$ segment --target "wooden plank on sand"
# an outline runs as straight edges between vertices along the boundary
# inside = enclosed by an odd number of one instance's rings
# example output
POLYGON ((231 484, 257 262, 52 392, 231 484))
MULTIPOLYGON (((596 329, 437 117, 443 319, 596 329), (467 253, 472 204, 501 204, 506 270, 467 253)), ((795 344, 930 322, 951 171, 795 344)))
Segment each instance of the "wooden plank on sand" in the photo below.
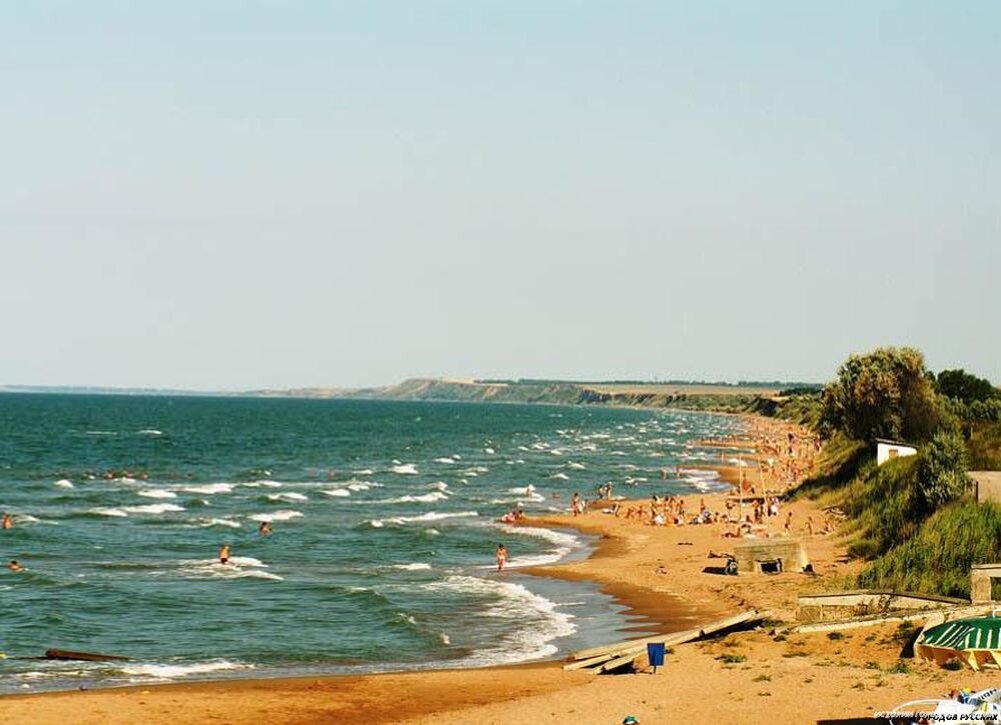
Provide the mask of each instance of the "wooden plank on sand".
POLYGON ((767 618, 770 613, 768 612, 759 613, 753 609, 749 611, 711 623, 701 629, 701 636, 705 636, 728 628, 734 626, 748 622, 767 618))
MULTIPOLYGON (((684 631, 641 640, 635 640, 604 647, 605 652, 583 660, 579 660, 564 665, 563 669, 567 671, 590 667, 604 663, 608 661, 627 656, 637 656, 646 650, 646 645, 650 643, 662 643, 666 646, 687 642, 700 636, 700 630, 687 630, 684 631)), ((570 657, 575 657, 580 653, 575 653, 570 657)))
POLYGON ((614 655, 608 654, 603 654, 590 658, 576 661, 564 664, 563 669, 565 671, 571 671, 590 667, 601 664, 613 658, 614 655))
MULTIPOLYGON (((668 644, 681 643, 676 639, 694 633, 697 637, 700 630, 696 629, 622 642, 610 645, 606 645, 579 651, 570 654, 570 658, 574 660, 589 659, 603 655, 613 657, 624 653, 630 649, 644 649, 648 643, 655 643, 664 642, 668 644)), ((685 639, 681 641, 689 641, 685 639)))
POLYGON ((770 613, 751 610, 704 625, 701 628, 634 640, 582 650, 569 654, 570 663, 563 666, 566 671, 597 666, 596 671, 604 672, 626 664, 645 650, 647 645, 653 643, 662 643, 667 646, 688 642, 740 624, 767 618, 770 613))
POLYGON ((642 651, 635 651, 621 657, 610 660, 596 669, 597 672, 608 672, 631 663, 642 654, 642 651))

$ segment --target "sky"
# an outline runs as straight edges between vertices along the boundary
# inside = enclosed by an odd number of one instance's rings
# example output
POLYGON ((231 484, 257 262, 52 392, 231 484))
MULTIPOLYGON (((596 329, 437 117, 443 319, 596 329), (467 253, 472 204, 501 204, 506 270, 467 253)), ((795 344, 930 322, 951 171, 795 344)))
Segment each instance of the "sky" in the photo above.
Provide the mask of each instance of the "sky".
POLYGON ((139 386, 231 390, 273 387, 376 385, 415 376, 827 381, 847 355, 882 345, 916 345, 934 370, 959 366, 1001 383, 1001 198, 1001 4, 994 2, 635 2, 495 1, 361 2, 88 2, 39 0, 0 8, 0 331, 0 384, 139 386))

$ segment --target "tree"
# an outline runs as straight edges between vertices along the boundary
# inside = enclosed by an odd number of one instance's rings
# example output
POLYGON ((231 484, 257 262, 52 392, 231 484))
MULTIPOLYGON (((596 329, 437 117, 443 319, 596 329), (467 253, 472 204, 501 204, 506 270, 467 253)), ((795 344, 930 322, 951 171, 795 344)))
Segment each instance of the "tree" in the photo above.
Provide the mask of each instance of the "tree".
POLYGON ((963 369, 943 370, 935 380, 935 386, 938 393, 951 398, 960 400, 967 404, 979 401, 985 401, 995 398, 1001 397, 1001 392, 987 380, 967 373, 963 369))
POLYGON ((963 438, 957 431, 951 430, 947 431, 943 430, 935 434, 929 444, 922 451, 919 458, 917 477, 920 495, 926 513, 931 513, 943 505, 963 494, 972 482, 966 472, 966 451, 963 438))
POLYGON ((886 347, 877 349, 865 355, 852 355, 838 370, 837 378, 824 388, 823 397, 822 425, 829 430, 840 431, 855 439, 868 440, 878 437, 923 440, 929 438, 939 426, 940 415, 934 391, 925 370, 923 355, 917 349, 886 347))

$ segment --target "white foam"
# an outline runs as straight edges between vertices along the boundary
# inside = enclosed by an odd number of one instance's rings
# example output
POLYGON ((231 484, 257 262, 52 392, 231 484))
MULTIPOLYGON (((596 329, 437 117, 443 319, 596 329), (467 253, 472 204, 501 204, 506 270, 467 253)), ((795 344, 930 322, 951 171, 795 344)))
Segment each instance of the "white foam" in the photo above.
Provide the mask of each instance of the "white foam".
POLYGON ((402 525, 409 523, 415 523, 437 521, 454 518, 478 517, 479 513, 475 511, 464 511, 460 512, 430 512, 415 516, 408 516, 393 517, 385 519, 376 519, 366 522, 371 526, 375 528, 381 528, 388 523, 402 525))
POLYGON ((66 479, 61 479, 53 483, 55 487, 67 489, 74 489, 74 484, 70 480, 66 479))
POLYGON ((550 478, 558 479, 563 480, 569 480, 569 476, 564 473, 560 472, 551 475, 550 478))
POLYGON ((155 504, 123 507, 122 510, 126 512, 132 513, 158 515, 165 513, 184 511, 185 508, 175 504, 163 503, 161 504, 155 504))
POLYGON ((268 499, 273 501, 288 502, 296 502, 309 500, 307 495, 294 492, 289 492, 287 493, 271 494, 267 496, 268 499))
POLYGON ((206 495, 232 492, 234 488, 234 484, 228 483, 213 483, 209 484, 183 487, 180 490, 187 492, 206 495))
POLYGON ((430 493, 421 495, 407 495, 382 501, 380 503, 390 504, 405 503, 430 503, 448 499, 448 495, 441 491, 434 491, 430 493))
POLYGON ((485 449, 484 447, 484 452, 491 455, 495 454, 495 449, 491 447, 486 447, 485 449))
POLYGON ((546 501, 546 498, 540 494, 536 493, 532 493, 528 495, 523 495, 511 498, 500 498, 490 499, 488 503, 496 505, 500 505, 519 504, 525 502, 529 502, 540 503, 546 501))
POLYGON ((271 488, 278 488, 285 485, 281 482, 266 479, 250 482, 246 482, 240 485, 245 487, 256 488, 262 487, 271 488))
POLYGON ((508 561, 508 568, 519 568, 544 565, 554 563, 563 559, 574 549, 580 546, 580 539, 574 535, 542 528, 518 526, 514 527, 496 524, 504 529, 505 533, 532 537, 544 540, 556 546, 556 548, 544 554, 512 557, 508 561))
POLYGON ((429 570, 432 568, 430 564, 417 562, 417 563, 400 564, 392 565, 392 568, 402 570, 414 571, 425 570, 429 570))
POLYGON ((185 665, 143 664, 125 665, 121 667, 121 672, 127 675, 142 678, 169 679, 176 679, 188 676, 228 670, 254 669, 255 665, 221 660, 185 665))
POLYGON ((138 435, 157 436, 163 435, 162 431, 154 429, 144 429, 137 432, 138 435))
POLYGON ((150 498, 163 499, 172 499, 177 498, 177 494, 172 491, 161 489, 148 489, 137 491, 138 495, 150 498))
POLYGON ((285 521, 304 516, 303 512, 292 510, 280 510, 275 512, 256 514, 247 516, 248 519, 260 522, 285 521))
POLYGON ((536 491, 535 485, 530 484, 525 487, 516 487, 507 489, 508 493, 516 494, 530 495, 536 491))
POLYGON ((458 461, 451 457, 441 457, 435 459, 435 462, 445 464, 454 464, 458 461))
POLYGON ((390 470, 394 473, 401 475, 417 475, 419 472, 414 464, 398 464, 393 466, 390 470))
POLYGON ((105 516, 114 517, 127 517, 128 513, 120 508, 95 507, 88 510, 88 513, 105 516))
POLYGON ((197 521, 202 522, 198 524, 203 527, 221 526, 233 528, 238 528, 243 527, 241 523, 232 519, 220 518, 203 519, 197 519, 197 521))
POLYGON ((335 497, 347 497, 351 495, 351 491, 347 488, 338 488, 336 489, 324 490, 320 492, 328 496, 335 497))
POLYGON ((438 481, 430 485, 430 488, 443 492, 449 492, 448 484, 442 481, 438 481))
POLYGON ((358 492, 361 491, 368 490, 375 487, 382 487, 382 484, 374 481, 360 481, 352 479, 352 480, 345 482, 344 487, 352 491, 358 492))
POLYGON ((256 558, 237 556, 230 558, 227 564, 223 564, 217 560, 187 560, 178 562, 180 570, 183 574, 200 578, 223 578, 228 579, 251 578, 266 579, 276 581, 284 581, 282 577, 272 573, 260 570, 268 566, 256 558))
POLYGON ((234 556, 229 559, 230 564, 234 564, 242 566, 261 567, 267 568, 267 564, 256 558, 245 556, 234 556))
POLYGON ((462 661, 466 666, 479 666, 518 662, 551 656, 557 652, 557 647, 551 644, 552 640, 572 634, 576 629, 572 622, 573 615, 558 611, 555 603, 530 591, 522 585, 490 579, 457 575, 423 585, 428 590, 471 594, 490 599, 482 605, 482 617, 509 620, 522 626, 496 638, 494 647, 482 647, 462 661))
POLYGON ((365 476, 374 475, 374 470, 370 469, 363 469, 354 472, 354 475, 365 476))

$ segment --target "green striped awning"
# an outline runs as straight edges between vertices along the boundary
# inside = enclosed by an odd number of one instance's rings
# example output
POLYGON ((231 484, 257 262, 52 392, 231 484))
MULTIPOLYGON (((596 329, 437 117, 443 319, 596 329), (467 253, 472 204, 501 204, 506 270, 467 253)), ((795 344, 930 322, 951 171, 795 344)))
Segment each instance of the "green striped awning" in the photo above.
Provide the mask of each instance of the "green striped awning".
POLYGON ((961 651, 974 650, 990 650, 1001 649, 1001 618, 966 618, 944 623, 926 630, 917 643, 932 647, 953 649, 961 651))

